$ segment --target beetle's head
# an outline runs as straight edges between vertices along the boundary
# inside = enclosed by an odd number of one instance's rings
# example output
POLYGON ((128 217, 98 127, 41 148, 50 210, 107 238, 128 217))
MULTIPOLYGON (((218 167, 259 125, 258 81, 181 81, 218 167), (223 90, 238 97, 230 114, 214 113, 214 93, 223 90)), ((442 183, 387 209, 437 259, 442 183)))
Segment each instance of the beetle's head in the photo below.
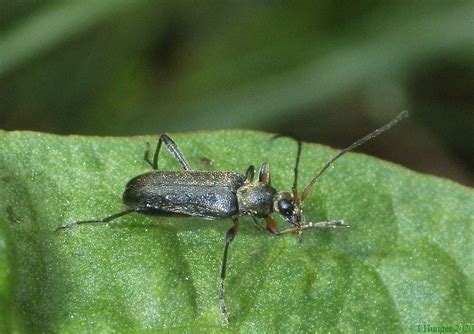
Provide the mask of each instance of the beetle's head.
POLYGON ((287 222, 298 227, 303 220, 303 215, 302 208, 300 205, 298 200, 294 198, 291 192, 279 192, 275 194, 273 201, 274 211, 278 212, 286 222, 287 222))
MULTIPOLYGON (((277 192, 273 198, 273 210, 279 213, 283 218, 286 221, 292 225, 300 228, 304 222, 303 203, 312 190, 318 180, 325 171, 338 159, 348 152, 386 131, 399 122, 399 121, 408 116, 408 112, 404 111, 399 114, 391 121, 379 128, 358 140, 338 153, 324 165, 320 171, 316 174, 306 186, 301 194, 299 196, 297 184, 298 176, 298 170, 300 159, 302 143, 299 139, 297 142, 298 146, 297 151, 292 190, 292 192, 277 192)), ((263 163, 260 173, 260 181, 265 180, 269 183, 268 165, 263 163)), ((333 226, 347 226, 347 225, 339 223, 333 226)))

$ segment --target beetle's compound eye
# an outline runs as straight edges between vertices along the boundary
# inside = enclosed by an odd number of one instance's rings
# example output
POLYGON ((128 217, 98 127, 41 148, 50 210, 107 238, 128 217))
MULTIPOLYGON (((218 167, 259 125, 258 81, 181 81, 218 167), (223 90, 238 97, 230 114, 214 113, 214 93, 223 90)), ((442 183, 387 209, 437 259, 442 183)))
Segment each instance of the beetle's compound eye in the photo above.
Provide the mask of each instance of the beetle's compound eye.
POLYGON ((294 205, 293 201, 286 199, 282 199, 278 201, 278 211, 282 213, 283 214, 287 215, 292 213, 294 209, 294 205))
POLYGON ((279 192, 275 197, 274 205, 275 207, 275 211, 276 211, 283 216, 288 217, 288 216, 292 216, 294 213, 295 208, 295 204, 293 199, 290 193, 284 192, 279 192))

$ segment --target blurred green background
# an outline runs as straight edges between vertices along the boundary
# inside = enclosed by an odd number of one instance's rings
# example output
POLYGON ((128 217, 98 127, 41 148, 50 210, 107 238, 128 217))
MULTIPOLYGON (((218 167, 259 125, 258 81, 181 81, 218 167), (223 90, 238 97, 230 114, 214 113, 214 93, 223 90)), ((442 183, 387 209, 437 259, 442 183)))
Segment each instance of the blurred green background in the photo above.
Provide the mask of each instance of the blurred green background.
POLYGON ((107 0, 53 1, 23 0, 19 1, 0 1, 0 128, 10 130, 24 129, 62 134, 104 135, 123 136, 166 132, 234 128, 253 129, 288 134, 308 140, 342 148, 403 110, 410 110, 410 120, 360 150, 420 171, 447 177, 467 185, 474 185, 474 1, 302 1, 289 4, 266 1, 141 1, 107 0))

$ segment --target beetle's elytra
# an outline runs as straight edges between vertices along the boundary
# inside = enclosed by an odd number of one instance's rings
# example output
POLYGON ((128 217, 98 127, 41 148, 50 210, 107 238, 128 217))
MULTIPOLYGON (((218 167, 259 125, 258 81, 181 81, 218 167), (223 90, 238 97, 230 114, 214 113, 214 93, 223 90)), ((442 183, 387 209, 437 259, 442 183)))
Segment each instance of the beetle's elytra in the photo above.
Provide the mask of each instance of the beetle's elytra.
POLYGON ((184 171, 175 172, 171 171, 154 171, 137 176, 129 181, 123 195, 123 201, 126 206, 134 208, 144 208, 144 213, 160 215, 172 215, 179 214, 189 216, 196 216, 211 219, 229 218, 239 214, 238 200, 235 193, 244 183, 245 179, 242 175, 232 172, 218 172, 184 171))
POLYGON ((220 306, 224 319, 228 322, 228 314, 224 299, 224 284, 229 246, 237 233, 239 225, 238 218, 244 215, 250 215, 256 224, 261 227, 258 219, 265 219, 265 229, 275 236, 293 233, 301 234, 304 229, 348 227, 343 220, 334 220, 312 223, 305 220, 303 212, 303 204, 316 182, 332 163, 345 154, 390 128, 408 115, 405 110, 391 121, 355 142, 341 151, 325 164, 304 189, 300 197, 297 188, 297 178, 302 143, 298 142, 293 184, 291 192, 277 191, 271 184, 269 166, 266 162, 260 166, 258 177, 254 181, 255 171, 253 166, 249 167, 244 175, 236 172, 215 172, 193 171, 174 141, 166 134, 161 134, 152 161, 149 157, 149 148, 145 153, 145 160, 154 170, 135 177, 127 183, 123 196, 123 201, 127 209, 100 219, 73 222, 60 227, 56 230, 69 228, 74 225, 94 223, 105 223, 133 212, 161 216, 195 216, 213 220, 228 218, 232 220, 233 226, 227 231, 221 268, 221 283, 219 289, 220 306), (162 143, 182 166, 183 171, 158 171, 158 158, 162 143), (272 215, 275 211, 291 226, 283 231, 279 231, 272 215))

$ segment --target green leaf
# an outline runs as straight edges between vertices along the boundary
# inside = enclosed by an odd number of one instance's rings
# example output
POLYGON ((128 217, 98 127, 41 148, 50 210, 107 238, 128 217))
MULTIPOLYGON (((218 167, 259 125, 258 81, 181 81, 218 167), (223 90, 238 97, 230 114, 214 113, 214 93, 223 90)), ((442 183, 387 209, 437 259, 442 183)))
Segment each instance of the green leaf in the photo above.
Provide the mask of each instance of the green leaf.
MULTIPOLYGON (((0 331, 59 332, 137 332, 167 330, 198 332, 228 330, 246 332, 402 332, 417 331, 417 325, 451 326, 473 324, 473 249, 474 191, 452 182, 419 174, 364 155, 351 153, 339 161, 321 179, 304 204, 307 220, 343 219, 351 225, 350 229, 315 230, 304 233, 302 243, 296 236, 272 237, 256 229, 249 217, 242 217, 240 230, 231 246, 226 284, 226 301, 231 314, 229 326, 223 324, 218 301, 219 274, 225 234, 231 221, 210 221, 194 218, 183 219, 129 215, 105 225, 84 225, 58 232, 54 229, 71 221, 103 217, 122 210, 121 196, 125 183, 131 178, 150 169, 143 160, 145 142, 157 140, 151 137, 111 138, 60 136, 27 132, 2 132, 0 162, 0 331)), ((251 164, 270 163, 273 184, 277 189, 290 190, 296 145, 288 138, 271 139, 269 134, 245 131, 226 131, 173 136, 194 169, 244 171, 251 164)), ((314 144, 304 144, 299 181, 301 189, 336 151, 314 144)), ((166 151, 160 157, 160 168, 179 170, 179 166, 166 151)), ((279 220, 280 229, 286 225, 279 220)))

